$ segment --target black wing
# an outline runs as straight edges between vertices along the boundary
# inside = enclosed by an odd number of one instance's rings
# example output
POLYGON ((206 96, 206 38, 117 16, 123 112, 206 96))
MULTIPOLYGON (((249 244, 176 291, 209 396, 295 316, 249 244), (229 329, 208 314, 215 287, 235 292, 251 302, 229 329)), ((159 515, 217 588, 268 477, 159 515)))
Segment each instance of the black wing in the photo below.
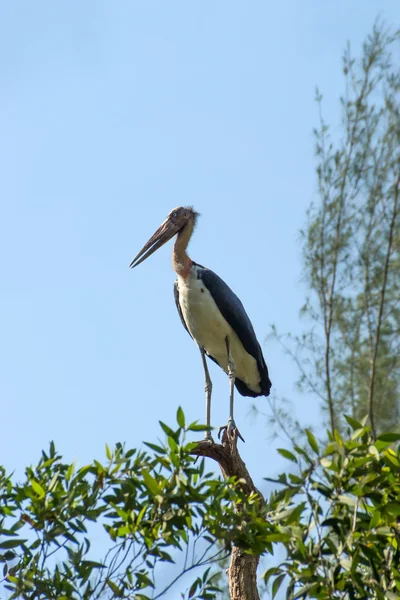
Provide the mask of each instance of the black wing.
POLYGON ((174 283, 174 296, 177 309, 182 323, 184 327, 191 337, 192 337, 185 322, 182 311, 180 306, 179 299, 178 281, 176 280, 174 283))
MULTIPOLYGON (((196 265, 202 269, 201 273, 201 277, 212 296, 223 316, 238 336, 245 349, 257 362, 258 369, 260 374, 260 381, 261 393, 256 393, 249 389, 243 381, 236 379, 235 383, 238 390, 242 395, 255 397, 261 395, 269 396, 271 385, 267 368, 260 345, 257 339, 251 322, 240 300, 223 280, 216 274, 212 271, 200 265, 196 265)), ((183 324, 187 330, 179 307, 178 309, 180 313, 183 324)))

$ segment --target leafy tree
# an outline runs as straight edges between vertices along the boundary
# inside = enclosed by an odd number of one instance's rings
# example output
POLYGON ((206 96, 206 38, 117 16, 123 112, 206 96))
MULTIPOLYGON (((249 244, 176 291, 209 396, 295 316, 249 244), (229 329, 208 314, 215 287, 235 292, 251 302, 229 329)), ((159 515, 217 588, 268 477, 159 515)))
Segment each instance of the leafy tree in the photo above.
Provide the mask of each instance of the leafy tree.
MULTIPOLYGON (((161 424, 166 436, 165 444, 146 444, 151 452, 135 449, 126 450, 118 443, 114 450, 106 448, 107 464, 96 461, 79 469, 64 463, 52 444, 36 466, 27 468, 25 481, 16 484, 2 471, 0 481, 0 560, 3 564, 3 586, 9 598, 73 600, 103 598, 126 598, 141 600, 161 598, 170 590, 183 599, 209 599, 221 597, 218 586, 220 561, 231 555, 229 570, 230 597, 242 600, 259 599, 255 575, 259 557, 265 555, 270 565, 262 578, 274 598, 283 583, 287 589, 287 598, 390 599, 400 599, 400 504, 400 452, 391 446, 400 439, 400 434, 386 433, 374 440, 369 426, 347 417, 353 431, 346 440, 336 431, 322 450, 312 433, 307 431, 308 448, 296 447, 278 450, 293 466, 293 471, 281 474, 274 482, 278 487, 265 502, 257 491, 249 492, 249 477, 219 477, 205 470, 204 458, 197 462, 194 454, 206 453, 212 446, 209 442, 187 443, 186 433, 199 429, 194 423, 185 428, 183 412, 179 410, 177 430, 161 424), (107 551, 92 548, 88 528, 90 521, 102 527, 108 538, 107 551), (160 567, 179 559, 181 566, 168 583, 158 581, 160 567), (196 570, 192 583, 182 590, 181 576, 196 570), (286 556, 277 564, 272 555, 277 548, 286 556)), ((228 468, 223 445, 215 444, 210 452, 219 453, 223 470, 228 468)))
POLYGON ((373 434, 396 427, 399 421, 400 335, 400 198, 400 67, 393 53, 398 49, 399 33, 393 34, 377 23, 364 43, 361 59, 353 59, 348 45, 343 57, 345 93, 341 98, 342 118, 341 135, 332 134, 322 115, 322 96, 317 90, 317 100, 320 111, 320 126, 315 130, 319 200, 309 208, 307 229, 302 232, 305 278, 311 292, 301 312, 311 321, 311 326, 304 335, 288 342, 282 336, 276 336, 298 364, 301 374, 299 383, 302 390, 317 395, 328 414, 330 430, 345 428, 344 413, 359 419, 368 412, 373 434))
POLYGON ((400 506, 399 502, 400 484, 400 452, 391 446, 400 440, 400 434, 392 433, 381 434, 374 442, 370 427, 347 416, 347 421, 351 426, 350 436, 346 440, 335 430, 326 447, 320 450, 317 441, 311 432, 307 431, 309 447, 307 451, 297 446, 291 452, 280 450, 281 454, 296 466, 298 471, 281 475, 276 481, 282 488, 270 497, 267 516, 273 523, 277 523, 281 542, 285 547, 287 555, 280 565, 269 568, 264 575, 265 581, 272 582, 273 597, 285 579, 287 586, 287 598, 350 599, 397 600, 400 596, 400 506))
MULTIPOLYGON (((131 598, 142 600, 161 598, 183 575, 200 568, 201 572, 186 592, 181 594, 182 598, 214 598, 218 589, 215 584, 216 575, 210 568, 229 555, 231 543, 258 554, 272 545, 267 536, 274 527, 264 518, 258 494, 249 492, 237 478, 227 476, 222 479, 205 470, 204 458, 196 465, 193 453, 201 444, 186 442, 186 433, 205 429, 194 424, 186 427, 183 412, 179 409, 177 415, 178 427, 174 430, 164 424, 160 424, 167 438, 163 445, 146 444, 149 450, 125 449, 120 443, 112 450, 106 446, 107 464, 95 460, 92 464, 76 469, 74 464, 65 464, 52 443, 36 466, 27 468, 25 480, 15 484, 2 470, 0 481, 0 560, 3 564, 3 585, 10 593, 10 598, 61 599, 131 598), (106 532, 108 538, 107 551, 104 556, 92 549, 88 529, 89 522, 94 522, 106 532), (178 555, 183 556, 182 567, 168 584, 156 586, 160 565, 174 562, 178 555)), ((214 445, 220 452, 224 451, 222 445, 214 445)))

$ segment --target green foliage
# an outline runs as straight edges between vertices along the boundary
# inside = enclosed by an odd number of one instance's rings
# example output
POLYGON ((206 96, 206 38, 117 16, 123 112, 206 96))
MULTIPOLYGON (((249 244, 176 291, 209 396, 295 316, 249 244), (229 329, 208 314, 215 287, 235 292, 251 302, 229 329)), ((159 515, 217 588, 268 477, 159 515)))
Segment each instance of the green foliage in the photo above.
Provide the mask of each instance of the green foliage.
POLYGON ((308 449, 296 446, 278 451, 292 469, 273 480, 277 487, 263 507, 256 495, 248 497, 241 490, 240 481, 224 480, 205 470, 205 460, 196 461, 191 454, 194 444, 186 442, 186 433, 200 428, 195 423, 186 427, 183 412, 178 410, 176 430, 161 422, 166 442, 145 444, 151 451, 125 448, 118 443, 115 448, 106 447, 107 463, 96 462, 80 468, 64 463, 52 443, 36 466, 27 468, 25 480, 17 484, 0 468, 0 561, 3 565, 3 586, 11 598, 62 599, 128 598, 138 600, 162 597, 184 574, 200 569, 181 596, 184 600, 220 598, 221 569, 234 544, 249 553, 271 557, 279 547, 285 558, 267 570, 262 579, 274 598, 284 586, 288 599, 307 598, 350 600, 400 598, 400 457, 398 433, 384 433, 374 441, 368 425, 346 416, 349 427, 347 439, 335 431, 324 448, 308 430, 308 449), (92 549, 88 527, 90 521, 103 529, 108 539, 104 556, 92 549), (160 565, 178 562, 171 582, 160 587, 157 576, 160 565))
MULTIPOLYGON (((321 115, 319 129, 315 131, 318 181, 320 202, 310 209, 308 228, 304 235, 304 259, 307 278, 317 302, 307 301, 305 311, 313 321, 323 323, 325 346, 315 353, 314 370, 323 385, 319 387, 330 415, 331 428, 343 426, 341 415, 345 411, 358 418, 368 412, 373 432, 397 426, 399 418, 399 401, 398 382, 400 374, 399 345, 400 312, 398 305, 400 273, 400 212, 399 193, 400 171, 400 106, 398 100, 400 89, 400 71, 395 56, 400 37, 377 23, 363 45, 363 53, 358 62, 353 58, 348 47, 343 58, 343 69, 346 82, 346 94, 341 98, 343 138, 334 142, 321 115)), ((320 107, 322 97, 316 94, 320 107)))
POLYGON ((302 234, 304 273, 309 292, 301 312, 311 325, 301 337, 286 340, 277 336, 296 363, 300 372, 299 386, 304 392, 316 394, 328 415, 330 430, 346 428, 343 416, 346 412, 357 419, 368 413, 373 434, 397 427, 399 422, 400 336, 400 311, 398 302, 400 290, 400 71, 397 57, 400 35, 387 30, 378 22, 364 44, 360 58, 354 59, 348 46, 343 57, 345 92, 341 99, 342 124, 331 131, 322 116, 322 95, 317 91, 320 122, 314 132, 317 163, 318 198, 309 208, 307 225, 302 234))
POLYGON ((276 540, 286 548, 286 557, 279 565, 270 567, 264 574, 264 581, 270 585, 273 598, 283 584, 286 588, 287 598, 293 600, 297 598, 340 599, 400 599, 400 503, 400 450, 392 447, 391 443, 400 441, 400 434, 393 433, 383 434, 374 441, 369 427, 350 417, 348 421, 352 429, 348 440, 335 431, 325 449, 317 450, 314 438, 308 439, 316 454, 311 458, 299 447, 287 459, 300 465, 298 472, 281 475, 277 481, 281 487, 269 500, 267 517, 277 525, 276 540))
MULTIPOLYGON (((261 552, 272 545, 267 536, 274 527, 262 515, 257 497, 245 497, 235 479, 224 480, 205 470, 204 458, 195 464, 195 459, 190 453, 195 444, 186 442, 186 434, 202 428, 194 423, 186 427, 183 411, 178 409, 176 430, 160 422, 166 437, 165 443, 145 445, 151 450, 125 449, 120 443, 113 449, 106 446, 107 464, 96 461, 80 468, 64 463, 52 443, 48 453, 44 452, 37 466, 27 468, 25 480, 17 485, 2 470, 0 481, 0 561, 3 565, 3 585, 10 593, 10 598, 66 598, 70 599, 131 598, 142 600, 152 597, 156 586, 157 567, 163 563, 173 563, 179 552, 186 557, 177 577, 195 568, 216 564, 227 556, 231 543, 245 547, 250 552, 261 552), (91 521, 102 527, 108 536, 107 553, 101 560, 91 547, 88 525, 91 521), (242 505, 246 519, 234 509, 238 503, 242 505), (224 540, 224 547, 216 545, 216 540, 224 540)), ((184 598, 214 598, 216 593, 216 574, 208 568, 192 585, 184 598)), ((170 585, 154 594, 159 599, 170 585)))

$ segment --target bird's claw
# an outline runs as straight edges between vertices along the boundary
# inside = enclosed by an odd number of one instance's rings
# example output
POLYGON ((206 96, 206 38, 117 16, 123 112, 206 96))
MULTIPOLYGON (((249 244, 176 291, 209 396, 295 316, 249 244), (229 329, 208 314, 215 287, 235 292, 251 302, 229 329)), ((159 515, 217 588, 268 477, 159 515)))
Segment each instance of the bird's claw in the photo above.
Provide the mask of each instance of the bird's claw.
POLYGON ((213 444, 215 444, 215 442, 210 431, 206 431, 204 435, 204 441, 207 441, 213 444))
POLYGON ((244 443, 245 441, 237 427, 234 420, 230 418, 227 425, 223 426, 220 427, 218 433, 218 439, 221 439, 221 434, 222 432, 226 432, 230 437, 233 437, 233 435, 237 435, 244 443))

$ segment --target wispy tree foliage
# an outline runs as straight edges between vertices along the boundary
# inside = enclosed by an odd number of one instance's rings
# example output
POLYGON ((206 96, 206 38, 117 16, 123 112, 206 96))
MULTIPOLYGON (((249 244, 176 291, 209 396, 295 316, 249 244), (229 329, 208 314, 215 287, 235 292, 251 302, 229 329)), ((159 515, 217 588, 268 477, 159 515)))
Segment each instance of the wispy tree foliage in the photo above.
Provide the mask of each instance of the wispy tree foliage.
POLYGON ((377 23, 364 43, 361 59, 354 59, 348 46, 343 57, 345 92, 341 98, 342 122, 340 132, 330 130, 322 115, 322 95, 317 92, 320 120, 319 126, 315 131, 317 166, 318 200, 309 208, 307 228, 302 232, 305 279, 311 291, 302 311, 312 325, 303 336, 290 341, 280 338, 282 343, 295 359, 301 371, 300 385, 303 391, 316 394, 327 412, 331 431, 344 427, 343 415, 347 413, 358 419, 368 413, 373 434, 395 427, 399 424, 400 334, 400 62, 399 33, 393 34, 377 23))

